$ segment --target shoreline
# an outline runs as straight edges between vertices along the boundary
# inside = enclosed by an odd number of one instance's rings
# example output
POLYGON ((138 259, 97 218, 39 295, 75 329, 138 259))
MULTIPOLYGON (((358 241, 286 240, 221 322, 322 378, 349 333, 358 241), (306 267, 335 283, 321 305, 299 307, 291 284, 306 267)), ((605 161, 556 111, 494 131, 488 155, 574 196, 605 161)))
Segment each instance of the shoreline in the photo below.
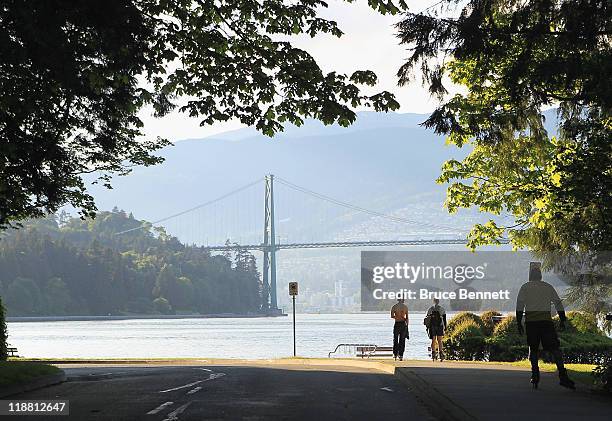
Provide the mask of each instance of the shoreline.
POLYGON ((47 322, 84 321, 106 321, 129 320, 137 320, 194 319, 225 318, 257 318, 284 317, 289 315, 283 313, 271 314, 259 314, 255 313, 251 314, 220 313, 218 314, 197 314, 189 315, 185 314, 177 315, 134 315, 80 316, 22 316, 6 317, 6 323, 39 322, 47 322))

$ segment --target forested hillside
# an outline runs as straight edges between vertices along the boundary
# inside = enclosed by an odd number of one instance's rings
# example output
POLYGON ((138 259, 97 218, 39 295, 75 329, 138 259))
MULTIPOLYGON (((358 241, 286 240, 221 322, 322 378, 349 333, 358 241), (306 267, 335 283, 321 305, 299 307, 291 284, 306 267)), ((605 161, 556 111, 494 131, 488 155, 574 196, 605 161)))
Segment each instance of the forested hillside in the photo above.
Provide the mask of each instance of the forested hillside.
POLYGON ((199 247, 186 245, 159 229, 139 229, 120 235, 115 233, 139 226, 144 222, 114 208, 113 212, 100 212, 95 219, 83 220, 65 215, 27 222, 22 229, 6 231, 0 238, 0 292, 9 316, 58 315, 104 315, 172 313, 240 313, 260 311, 262 299, 261 283, 254 256, 246 252, 211 256, 209 252, 199 247))

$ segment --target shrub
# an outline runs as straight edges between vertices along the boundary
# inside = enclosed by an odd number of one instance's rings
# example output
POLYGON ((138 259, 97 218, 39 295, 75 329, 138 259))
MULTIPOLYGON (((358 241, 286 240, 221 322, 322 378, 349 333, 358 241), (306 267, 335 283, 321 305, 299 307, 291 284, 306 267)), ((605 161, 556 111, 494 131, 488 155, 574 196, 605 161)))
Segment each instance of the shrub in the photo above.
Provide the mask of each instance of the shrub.
POLYGON ((508 316, 496 325, 490 338, 487 338, 487 359, 491 361, 517 361, 527 358, 528 352, 528 348, 526 344, 526 340, 519 334, 516 321, 516 317, 512 316, 508 316))
POLYGON ((0 297, 0 361, 4 361, 8 359, 7 344, 7 328, 5 318, 5 309, 2 303, 2 299, 0 297))
POLYGON ((462 323, 453 327, 452 333, 444 337, 444 349, 445 357, 450 360, 480 360, 484 359, 486 349, 485 340, 481 327, 474 321, 466 318, 462 323))
MULTIPOLYGON (((499 314, 493 311, 487 311, 480 317, 468 312, 460 313, 451 320, 444 341, 446 359, 463 360, 516 361, 526 359, 528 355, 528 348, 525 336, 519 334, 515 316, 507 316, 500 322, 494 325, 493 317, 499 314)), ((609 385, 609 366, 612 355, 612 339, 603 334, 598 327, 595 318, 583 313, 569 312, 565 331, 558 331, 559 339, 565 362, 570 363, 595 364, 599 366, 596 375, 602 385, 609 385)), ((551 362, 553 356, 546 352, 542 352, 541 357, 544 361, 551 362)), ((558 316, 554 320, 558 330, 558 316)))
POLYGON ((486 336, 490 336, 492 334, 496 324, 494 317, 498 317, 503 316, 498 312, 493 310, 489 310, 484 312, 480 316, 481 321, 482 319, 483 325, 483 332, 486 336))
MULTIPOLYGON (((601 334, 601 330, 599 329, 596 317, 594 315, 581 312, 573 311, 567 313, 567 318, 569 323, 566 323, 568 328, 572 328, 581 333, 589 333, 599 335, 601 334)), ((558 320, 558 316, 554 319, 558 320)))
POLYGON ((612 357, 608 357, 606 360, 599 365, 593 370, 594 382, 596 387, 608 392, 608 393, 612 393, 612 357))
MULTIPOLYGON (((564 355, 564 360, 569 363, 600 364, 604 362, 612 353, 612 340, 601 333, 578 332, 575 328, 569 328, 558 333, 562 351, 564 355)), ((546 356, 543 358, 547 359, 550 357, 546 356)))
POLYGON ((522 338, 518 331, 516 317, 511 315, 509 315, 496 325, 493 331, 493 336, 504 339, 504 340, 513 344, 519 344, 523 342, 523 338, 522 338))
MULTIPOLYGON (((566 324, 566 330, 558 332, 559 339, 565 363, 600 364, 612 351, 612 340, 604 335, 591 324, 588 317, 583 317, 579 314, 568 314, 569 323, 566 324)), ((525 336, 519 335, 515 316, 508 316, 496 326, 491 337, 487 339, 488 351, 488 357, 490 361, 515 361, 527 358, 528 354, 528 349, 525 336)), ((552 362, 552 355, 546 352, 541 352, 541 358, 547 362, 552 362)), ((556 329, 558 327, 558 318, 555 318, 556 329)))
POLYGON ((491 338, 487 338, 487 361, 498 361, 511 362, 524 360, 528 358, 529 352, 528 346, 526 344, 520 345, 510 345, 506 343, 495 340, 491 338))
POLYGON ((446 335, 452 335, 456 328, 460 325, 467 321, 471 321, 475 324, 482 330, 484 328, 484 324, 480 317, 474 313, 468 312, 460 312, 448 321, 446 335))

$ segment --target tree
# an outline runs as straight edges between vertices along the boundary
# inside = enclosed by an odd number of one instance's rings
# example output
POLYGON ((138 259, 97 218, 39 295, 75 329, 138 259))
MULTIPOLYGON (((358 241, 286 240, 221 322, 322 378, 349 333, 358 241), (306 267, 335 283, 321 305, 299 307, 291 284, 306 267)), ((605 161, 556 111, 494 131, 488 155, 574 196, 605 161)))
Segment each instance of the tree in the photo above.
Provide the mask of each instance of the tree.
POLYGON ((155 308, 159 313, 164 314, 172 314, 172 308, 168 300, 163 297, 157 297, 153 302, 155 308))
POLYGON ((8 359, 7 340, 8 338, 7 327, 5 319, 5 309, 2 302, 2 300, 0 297, 0 361, 5 361, 8 359))
POLYGON ((41 293, 39 288, 34 281, 28 278, 16 278, 6 289, 6 297, 8 313, 28 315, 35 315, 41 304, 41 293))
POLYGON ((154 288, 151 294, 155 297, 159 297, 166 296, 175 284, 176 284, 177 276, 173 267, 171 264, 164 264, 159 273, 156 279, 154 288))
POLYGON ((62 315, 66 314, 71 302, 70 292, 64 281, 58 277, 50 278, 45 287, 45 294, 47 301, 47 311, 56 315, 62 315))
POLYGON ((164 295, 169 301, 175 309, 192 309, 194 302, 194 289, 192 281, 188 277, 182 276, 177 278, 173 284, 169 288, 166 294, 164 295))
MULTIPOLYGON (((287 39, 292 35, 342 34, 336 23, 317 16, 317 8, 327 6, 322 0, 272 0, 263 2, 235 0, 132 0, 117 2, 91 0, 27 2, 6 0, 0 9, 0 175, 0 229, 25 218, 42 216, 67 203, 81 209, 81 214, 91 216, 96 209, 92 197, 88 195, 82 177, 83 173, 97 173, 99 182, 109 187, 112 174, 125 175, 136 165, 154 165, 162 160, 152 153, 170 143, 163 139, 140 139, 143 124, 137 114, 145 105, 153 106, 155 116, 163 116, 179 106, 179 98, 186 98, 179 110, 200 119, 202 125, 233 119, 255 127, 270 136, 282 129, 283 121, 300 125, 305 117, 313 117, 327 124, 349 125, 356 117, 351 107, 366 106, 382 111, 399 108, 391 93, 362 94, 359 85, 375 85, 376 77, 372 71, 357 71, 350 75, 323 72, 309 53, 293 46, 287 39)), ((389 0, 370 0, 370 5, 382 13, 397 13, 400 9, 389 0)))
POLYGON ((0 244, 0 292, 11 316, 77 315, 140 314, 163 311, 199 312, 203 313, 228 312, 226 308, 237 305, 243 313, 259 310, 261 298, 260 280, 254 256, 244 252, 243 263, 235 267, 223 256, 211 256, 210 251, 202 247, 181 244, 174 236, 171 240, 155 233, 146 221, 132 219, 125 213, 101 212, 95 220, 72 218, 59 226, 53 218, 25 221, 23 228, 6 230, 2 234, 0 244), (135 226, 149 226, 118 237, 113 233, 135 226))
MULTIPOLYGON (((463 161, 451 160, 444 164, 439 182, 449 184, 446 205, 450 211, 475 206, 484 212, 511 217, 512 222, 505 224, 493 219, 474 226, 468 237, 470 247, 494 243, 507 236, 515 247, 527 247, 545 259, 549 266, 562 266, 573 260, 575 252, 585 254, 587 260, 607 263, 595 282, 598 293, 600 310, 610 309, 609 254, 599 253, 612 247, 612 66, 612 3, 606 0, 529 0, 525 1, 471 0, 458 6, 451 0, 444 0, 422 14, 409 14, 398 26, 400 42, 411 47, 412 54, 399 71, 400 85, 410 81, 416 65, 422 70, 424 83, 443 102, 423 124, 439 133, 447 135, 447 141, 460 147, 468 145, 472 150, 463 161), (547 133, 543 111, 547 107, 557 107, 554 133, 547 133), (465 92, 447 98, 444 77, 465 88, 465 92)), ((575 276, 574 280, 579 283, 584 276, 575 276)))

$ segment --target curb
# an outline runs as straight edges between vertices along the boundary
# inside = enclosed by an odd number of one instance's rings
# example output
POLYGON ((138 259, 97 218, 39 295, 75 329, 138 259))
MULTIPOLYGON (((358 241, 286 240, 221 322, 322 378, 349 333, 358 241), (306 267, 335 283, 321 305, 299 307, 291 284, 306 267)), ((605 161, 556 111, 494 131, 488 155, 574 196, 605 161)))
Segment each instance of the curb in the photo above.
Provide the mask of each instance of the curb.
POLYGON ((209 363, 213 360, 207 359, 174 359, 170 360, 148 359, 137 360, 133 359, 114 359, 110 360, 98 359, 52 359, 54 358, 44 359, 44 358, 32 360, 32 361, 45 364, 58 365, 136 365, 169 365, 193 363, 194 364, 209 363))
POLYGON ((22 393, 42 388, 61 383, 67 380, 65 374, 62 370, 60 373, 43 376, 34 379, 30 381, 0 388, 0 398, 22 393))
POLYGON ((280 359, 278 360, 259 360, 247 361, 252 364, 252 363, 266 365, 293 365, 316 366, 333 366, 348 367, 372 369, 394 375, 395 371, 395 366, 386 363, 369 360, 335 359, 280 359))
POLYGON ((36 362, 57 365, 106 365, 110 366, 115 365, 149 365, 153 366, 176 365, 198 365, 202 364, 213 365, 289 365, 320 366, 339 366, 376 369, 390 374, 394 374, 394 366, 381 361, 365 360, 337 359, 256 359, 252 360, 242 359, 220 359, 213 358, 209 359, 176 359, 170 360, 148 359, 139 360, 125 359, 106 360, 102 359, 97 360, 93 359, 88 360, 70 359, 37 359, 36 362))
POLYGON ((457 404, 413 371, 403 367, 398 367, 393 375, 411 389, 418 399, 430 412, 436 419, 446 421, 477 421, 477 418, 470 414, 462 407, 457 404))

